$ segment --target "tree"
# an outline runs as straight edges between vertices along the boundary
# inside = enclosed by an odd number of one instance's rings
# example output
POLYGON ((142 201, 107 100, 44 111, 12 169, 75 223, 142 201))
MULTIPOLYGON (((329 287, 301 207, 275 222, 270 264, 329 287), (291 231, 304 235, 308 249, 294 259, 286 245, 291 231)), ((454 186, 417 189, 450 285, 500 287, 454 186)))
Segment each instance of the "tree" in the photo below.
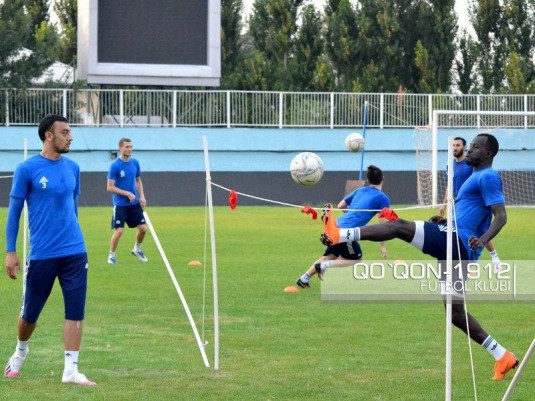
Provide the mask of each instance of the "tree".
POLYGON ((359 41, 366 39, 361 35, 359 25, 357 19, 357 12, 349 0, 328 0, 325 9, 325 44, 326 52, 334 69, 335 85, 335 89, 339 91, 352 91, 357 84, 358 86, 359 73, 363 64, 359 59, 359 41))
POLYGON ((74 65, 77 58, 77 0, 56 0, 53 7, 61 27, 61 32, 58 47, 58 60, 69 65, 74 65))
POLYGON ((240 83, 239 78, 243 62, 242 39, 241 30, 242 32, 242 22, 243 4, 242 0, 221 0, 221 88, 226 89, 239 89, 240 83))
POLYGON ((0 6, 0 36, 2 40, 0 44, 0 86, 4 88, 20 88, 28 86, 33 78, 39 77, 53 62, 51 55, 56 47, 57 41, 57 33, 52 25, 45 20, 39 21, 37 16, 42 14, 38 11, 40 7, 32 8, 32 4, 39 4, 26 0, 5 0, 0 6), (30 49, 24 53, 23 48, 30 49))
POLYGON ((304 0, 256 0, 253 5, 252 14, 250 18, 249 31, 255 49, 259 54, 255 54, 253 62, 259 61, 259 55, 270 68, 266 68, 266 81, 268 90, 288 90, 290 83, 289 64, 294 37, 297 31, 297 18, 298 10, 304 0))
POLYGON ((297 33, 290 65, 291 75, 291 90, 302 91, 307 91, 324 90, 323 86, 316 81, 318 67, 321 61, 321 56, 323 52, 324 44, 321 31, 322 27, 322 18, 313 5, 309 4, 304 7, 301 14, 301 25, 297 33))
POLYGON ((478 54, 477 44, 467 32, 466 30, 463 30, 459 42, 459 57, 455 62, 455 71, 457 74, 457 84, 460 90, 464 95, 469 93, 478 85, 474 77, 477 64, 478 54))

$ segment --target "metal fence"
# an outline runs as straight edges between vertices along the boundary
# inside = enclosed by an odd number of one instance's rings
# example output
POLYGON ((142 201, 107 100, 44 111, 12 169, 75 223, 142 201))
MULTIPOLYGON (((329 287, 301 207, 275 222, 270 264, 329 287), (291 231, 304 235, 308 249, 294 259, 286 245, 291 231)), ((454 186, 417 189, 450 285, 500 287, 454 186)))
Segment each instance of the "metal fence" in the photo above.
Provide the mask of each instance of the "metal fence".
MULTIPOLYGON (((36 125, 43 115, 54 113, 66 116, 71 125, 83 126, 196 127, 255 127, 298 128, 303 127, 326 128, 339 128, 362 127, 366 101, 369 106, 367 126, 373 128, 401 128, 426 126, 431 125, 433 109, 468 111, 535 112, 535 95, 466 95, 444 94, 370 93, 329 93, 234 91, 213 90, 201 91, 169 90, 99 89, 41 89, 12 89, 0 91, 0 126, 36 125)), ((463 120, 455 128, 471 127, 463 120)), ((529 128, 534 127, 535 122, 530 118, 529 128)))

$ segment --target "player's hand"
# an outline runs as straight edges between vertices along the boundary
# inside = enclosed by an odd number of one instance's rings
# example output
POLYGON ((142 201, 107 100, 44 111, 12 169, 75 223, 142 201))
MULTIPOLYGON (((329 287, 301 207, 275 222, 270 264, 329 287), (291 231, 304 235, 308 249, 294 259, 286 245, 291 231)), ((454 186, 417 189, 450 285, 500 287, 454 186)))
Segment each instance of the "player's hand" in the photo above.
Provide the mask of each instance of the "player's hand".
POLYGON ((474 236, 471 236, 468 241, 469 245, 472 250, 476 250, 485 246, 485 244, 478 238, 474 236))
POLYGON ((140 204, 143 209, 146 207, 147 203, 145 198, 144 197, 140 197, 140 204))
POLYGON ((20 264, 19 259, 16 253, 14 252, 8 252, 6 256, 6 273, 11 279, 15 279, 17 278, 17 274, 20 268, 20 264))
POLYGON ((442 205, 439 210, 439 214, 440 216, 444 216, 445 215, 446 205, 442 205))
POLYGON ((135 201, 136 197, 133 193, 130 192, 128 195, 128 198, 130 202, 131 203, 135 201))

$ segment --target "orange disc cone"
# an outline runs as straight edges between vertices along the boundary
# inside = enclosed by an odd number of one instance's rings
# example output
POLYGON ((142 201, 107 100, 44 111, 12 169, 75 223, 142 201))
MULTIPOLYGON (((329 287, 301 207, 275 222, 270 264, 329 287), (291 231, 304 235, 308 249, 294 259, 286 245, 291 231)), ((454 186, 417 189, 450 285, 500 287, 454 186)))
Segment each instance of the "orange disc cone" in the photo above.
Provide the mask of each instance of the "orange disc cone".
POLYGON ((289 286, 285 288, 284 287, 284 292, 295 293, 299 291, 297 287, 293 286, 289 286))
POLYGON ((188 263, 189 266, 200 266, 203 264, 199 261, 197 260, 193 260, 188 263))

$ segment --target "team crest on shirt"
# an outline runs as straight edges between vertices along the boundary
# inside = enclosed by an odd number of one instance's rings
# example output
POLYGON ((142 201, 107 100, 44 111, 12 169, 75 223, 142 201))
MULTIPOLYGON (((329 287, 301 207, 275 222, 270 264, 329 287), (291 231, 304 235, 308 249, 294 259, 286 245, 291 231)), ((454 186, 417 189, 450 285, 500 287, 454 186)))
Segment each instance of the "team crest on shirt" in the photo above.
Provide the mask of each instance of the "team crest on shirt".
POLYGON ((48 180, 44 175, 39 181, 40 185, 41 183, 42 189, 46 189, 48 181, 48 180))
POLYGON ((119 174, 121 178, 124 178, 126 174, 125 174, 124 170, 121 170, 119 174))

